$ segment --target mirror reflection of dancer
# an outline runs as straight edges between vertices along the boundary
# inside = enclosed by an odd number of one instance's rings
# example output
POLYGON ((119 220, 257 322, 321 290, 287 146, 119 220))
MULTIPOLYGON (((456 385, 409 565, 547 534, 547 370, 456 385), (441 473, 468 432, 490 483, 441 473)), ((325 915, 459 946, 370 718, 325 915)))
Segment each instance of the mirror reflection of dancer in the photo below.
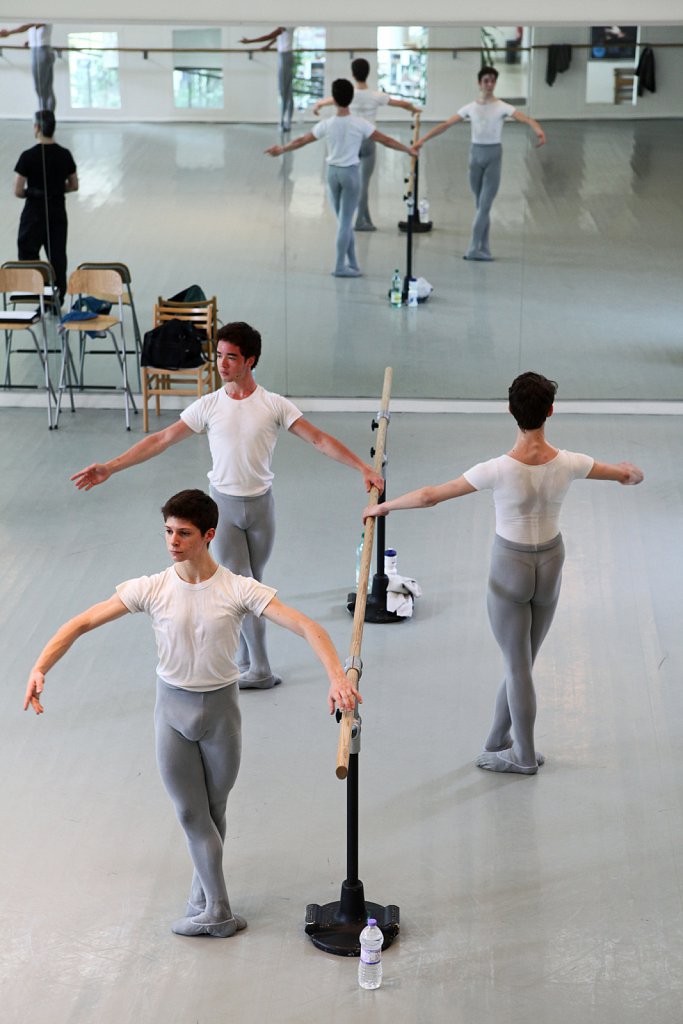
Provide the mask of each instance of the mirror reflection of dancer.
POLYGON ((251 39, 245 38, 240 39, 241 44, 267 43, 260 49, 269 50, 276 44, 278 55, 278 84, 280 100, 280 127, 282 131, 290 132, 293 108, 294 55, 293 51, 294 31, 293 27, 280 26, 265 35, 251 39))
POLYGON ((246 927, 246 921, 231 910, 222 864, 228 796, 238 774, 241 751, 241 727, 235 658, 240 620, 246 612, 265 617, 305 639, 329 675, 328 707, 352 710, 361 697, 346 676, 330 638, 322 626, 278 600, 273 589, 254 580, 238 576, 216 563, 208 550, 219 518, 216 502, 199 490, 188 490, 172 496, 163 507, 167 547, 173 564, 163 572, 130 580, 118 585, 112 597, 87 609, 63 625, 45 646, 30 673, 23 706, 41 714, 45 676, 80 636, 128 613, 144 612, 150 616, 156 637, 158 658, 155 716, 156 753, 159 771, 185 833, 194 871, 186 915, 171 926, 176 935, 227 938, 246 927))
POLYGON ((643 478, 642 470, 630 463, 607 464, 594 461, 590 456, 556 449, 545 440, 545 420, 552 415, 556 383, 529 371, 516 378, 509 389, 509 410, 519 426, 515 443, 509 453, 474 466, 458 478, 440 485, 423 488, 366 508, 362 517, 385 515, 394 509, 425 508, 481 490, 492 489, 496 513, 496 533, 492 554, 487 600, 490 623, 504 660, 505 678, 497 694, 492 728, 476 764, 489 771, 535 774, 545 758, 535 750, 534 739, 536 700, 532 676, 533 664, 552 621, 559 598, 564 549, 559 523, 560 507, 573 479, 609 480, 625 484, 639 484, 643 478))
POLYGON ((6 38, 14 34, 29 33, 27 44, 31 49, 32 71, 34 86, 38 99, 38 105, 41 109, 55 111, 56 101, 53 86, 53 73, 55 57, 51 44, 52 25, 48 23, 27 23, 15 29, 0 29, 0 38, 6 38))
MULTIPOLYGON (((370 90, 367 84, 370 68, 369 62, 363 58, 356 58, 351 63, 354 91, 353 100, 350 106, 351 115, 363 118, 375 126, 380 107, 387 106, 399 107, 414 114, 421 112, 421 108, 406 100, 393 97, 382 91, 370 90)), ((360 195, 354 228, 357 231, 376 231, 369 209, 369 186, 376 162, 376 142, 371 138, 364 140, 359 151, 360 165, 360 195)), ((317 116, 322 108, 335 104, 332 96, 318 100, 312 107, 312 113, 317 116)))
POLYGON ((461 108, 455 115, 428 131, 416 144, 416 148, 420 148, 430 139, 441 134, 454 125, 465 120, 471 121, 472 138, 469 157, 469 183, 477 205, 471 237, 464 259, 490 262, 493 258, 489 246, 490 211, 500 185, 502 158, 502 130, 505 119, 510 117, 531 127, 538 138, 537 147, 546 143, 545 133, 537 121, 518 111, 515 107, 496 98, 494 92, 499 73, 494 67, 485 66, 477 74, 481 94, 479 99, 461 108))
POLYGON ((284 145, 274 145, 265 150, 267 154, 275 157, 302 147, 325 137, 328 145, 327 170, 327 180, 330 203, 336 215, 338 224, 336 240, 336 265, 332 275, 339 277, 361 277, 362 273, 357 262, 352 225, 353 216, 358 206, 360 193, 359 152, 363 141, 370 139, 387 147, 415 156, 417 151, 384 134, 363 118, 353 116, 349 108, 354 96, 353 85, 347 79, 338 79, 333 82, 332 91, 333 100, 337 109, 335 116, 324 120, 314 126, 313 130, 284 145))
MULTIPOLYGON (((103 464, 95 463, 72 475, 78 489, 90 490, 116 473, 153 458, 194 433, 207 432, 213 465, 208 474, 212 495, 221 512, 214 548, 218 562, 236 573, 261 581, 273 547, 275 532, 275 507, 271 487, 273 479, 271 463, 280 428, 313 445, 324 455, 361 473, 367 492, 374 486, 383 491, 383 478, 334 437, 322 431, 306 420, 292 402, 259 386, 252 374, 261 354, 261 334, 244 321, 226 324, 218 330, 217 365, 224 387, 193 402, 173 425, 146 437, 119 456, 103 464)), ((244 618, 237 660, 241 669, 240 688, 267 689, 282 682, 272 671, 267 653, 265 622, 250 614, 244 618)))

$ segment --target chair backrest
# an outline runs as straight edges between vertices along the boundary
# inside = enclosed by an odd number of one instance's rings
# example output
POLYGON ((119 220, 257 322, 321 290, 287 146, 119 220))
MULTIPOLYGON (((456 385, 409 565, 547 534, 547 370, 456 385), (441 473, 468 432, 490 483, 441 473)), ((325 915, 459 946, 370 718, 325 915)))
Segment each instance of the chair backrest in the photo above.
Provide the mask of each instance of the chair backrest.
POLYGON ((97 297, 101 295, 112 296, 117 299, 123 295, 123 282, 120 273, 112 269, 93 269, 79 268, 70 275, 67 288, 67 294, 74 295, 81 295, 85 294, 97 297))
POLYGON ((212 349, 216 331, 216 297, 207 300, 193 303, 182 303, 170 302, 159 298, 154 310, 154 327, 166 321, 176 319, 194 324, 198 328, 205 331, 210 348, 212 349))
POLYGON ((44 285, 56 288, 56 279, 54 269, 48 261, 32 260, 23 261, 17 260, 15 261, 7 261, 2 264, 2 269, 35 269, 40 273, 43 279, 44 285))
POLYGON ((45 280, 39 270, 26 267, 1 267, 0 272, 0 293, 21 292, 27 292, 40 297, 42 302, 42 294, 45 280))
POLYGON ((78 270, 83 269, 109 269, 117 272, 120 276, 124 284, 130 285, 132 281, 130 271, 127 265, 123 263, 114 261, 110 262, 82 262, 77 268, 78 270))

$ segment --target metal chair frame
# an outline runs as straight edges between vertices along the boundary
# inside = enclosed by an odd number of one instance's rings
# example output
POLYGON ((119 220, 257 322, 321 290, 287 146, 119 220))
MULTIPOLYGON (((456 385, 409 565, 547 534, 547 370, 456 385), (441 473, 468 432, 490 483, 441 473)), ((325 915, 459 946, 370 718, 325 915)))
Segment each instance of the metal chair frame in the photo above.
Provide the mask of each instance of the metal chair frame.
POLYGON ((0 313, 0 328, 5 334, 6 365, 4 383, 5 388, 17 386, 11 383, 11 356, 13 351, 36 352, 40 360, 44 376, 44 387, 47 399, 48 429, 56 429, 58 424, 58 399, 50 378, 48 354, 49 355, 44 294, 44 277, 36 267, 16 266, 0 267, 0 292, 3 296, 3 309, 0 313), (36 322, 17 323, 3 318, 1 313, 7 310, 7 303, 15 307, 18 303, 12 299, 15 292, 26 292, 38 306, 38 322, 41 328, 42 346, 33 328, 36 322), (33 341, 34 349, 17 350, 13 348, 14 333, 27 330, 33 341))

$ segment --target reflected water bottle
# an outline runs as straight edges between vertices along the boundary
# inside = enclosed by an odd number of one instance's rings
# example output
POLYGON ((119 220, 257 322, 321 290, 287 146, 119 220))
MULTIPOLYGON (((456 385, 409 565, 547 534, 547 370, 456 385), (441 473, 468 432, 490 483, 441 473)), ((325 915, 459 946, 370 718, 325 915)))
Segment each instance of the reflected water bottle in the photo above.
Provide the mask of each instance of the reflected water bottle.
POLYGON ((392 277, 390 293, 390 304, 394 307, 400 307, 402 304, 402 284, 400 272, 397 268, 392 277))
POLYGON ((375 919, 369 917, 367 925, 360 934, 360 959, 358 969, 358 980, 360 987, 368 990, 380 988, 382 980, 382 970, 381 953, 383 941, 383 935, 375 919))
POLYGON ((422 223, 428 223, 429 219, 429 201, 426 199, 421 199, 418 204, 418 208, 419 220, 422 223))

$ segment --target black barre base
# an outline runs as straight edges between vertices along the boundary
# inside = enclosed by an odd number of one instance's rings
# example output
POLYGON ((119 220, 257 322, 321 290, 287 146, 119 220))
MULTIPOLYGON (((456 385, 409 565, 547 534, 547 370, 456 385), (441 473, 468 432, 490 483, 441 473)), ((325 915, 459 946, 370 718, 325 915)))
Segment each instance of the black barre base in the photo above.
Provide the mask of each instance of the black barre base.
POLYGON ((332 954, 342 956, 360 956, 360 933, 366 925, 368 918, 375 918, 384 936, 383 949, 388 948, 399 933, 400 923, 400 907, 393 905, 384 906, 365 901, 362 881, 351 884, 344 880, 341 889, 341 897, 339 901, 323 905, 309 904, 306 909, 305 931, 317 948, 332 954))
MULTIPOLYGON (((412 233, 426 233, 431 231, 434 223, 431 221, 423 222, 417 218, 412 221, 411 229, 412 233)), ((407 232, 409 228, 409 224, 407 220, 398 222, 398 227, 401 232, 407 232)))
MULTIPOLYGON (((385 623, 405 621, 405 617, 398 616, 395 612, 388 611, 386 605, 386 599, 388 579, 386 575, 374 574, 372 588, 368 595, 367 600, 364 621, 376 623, 385 623)), ((355 609, 357 593, 352 592, 347 595, 347 609, 353 616, 355 609)))

